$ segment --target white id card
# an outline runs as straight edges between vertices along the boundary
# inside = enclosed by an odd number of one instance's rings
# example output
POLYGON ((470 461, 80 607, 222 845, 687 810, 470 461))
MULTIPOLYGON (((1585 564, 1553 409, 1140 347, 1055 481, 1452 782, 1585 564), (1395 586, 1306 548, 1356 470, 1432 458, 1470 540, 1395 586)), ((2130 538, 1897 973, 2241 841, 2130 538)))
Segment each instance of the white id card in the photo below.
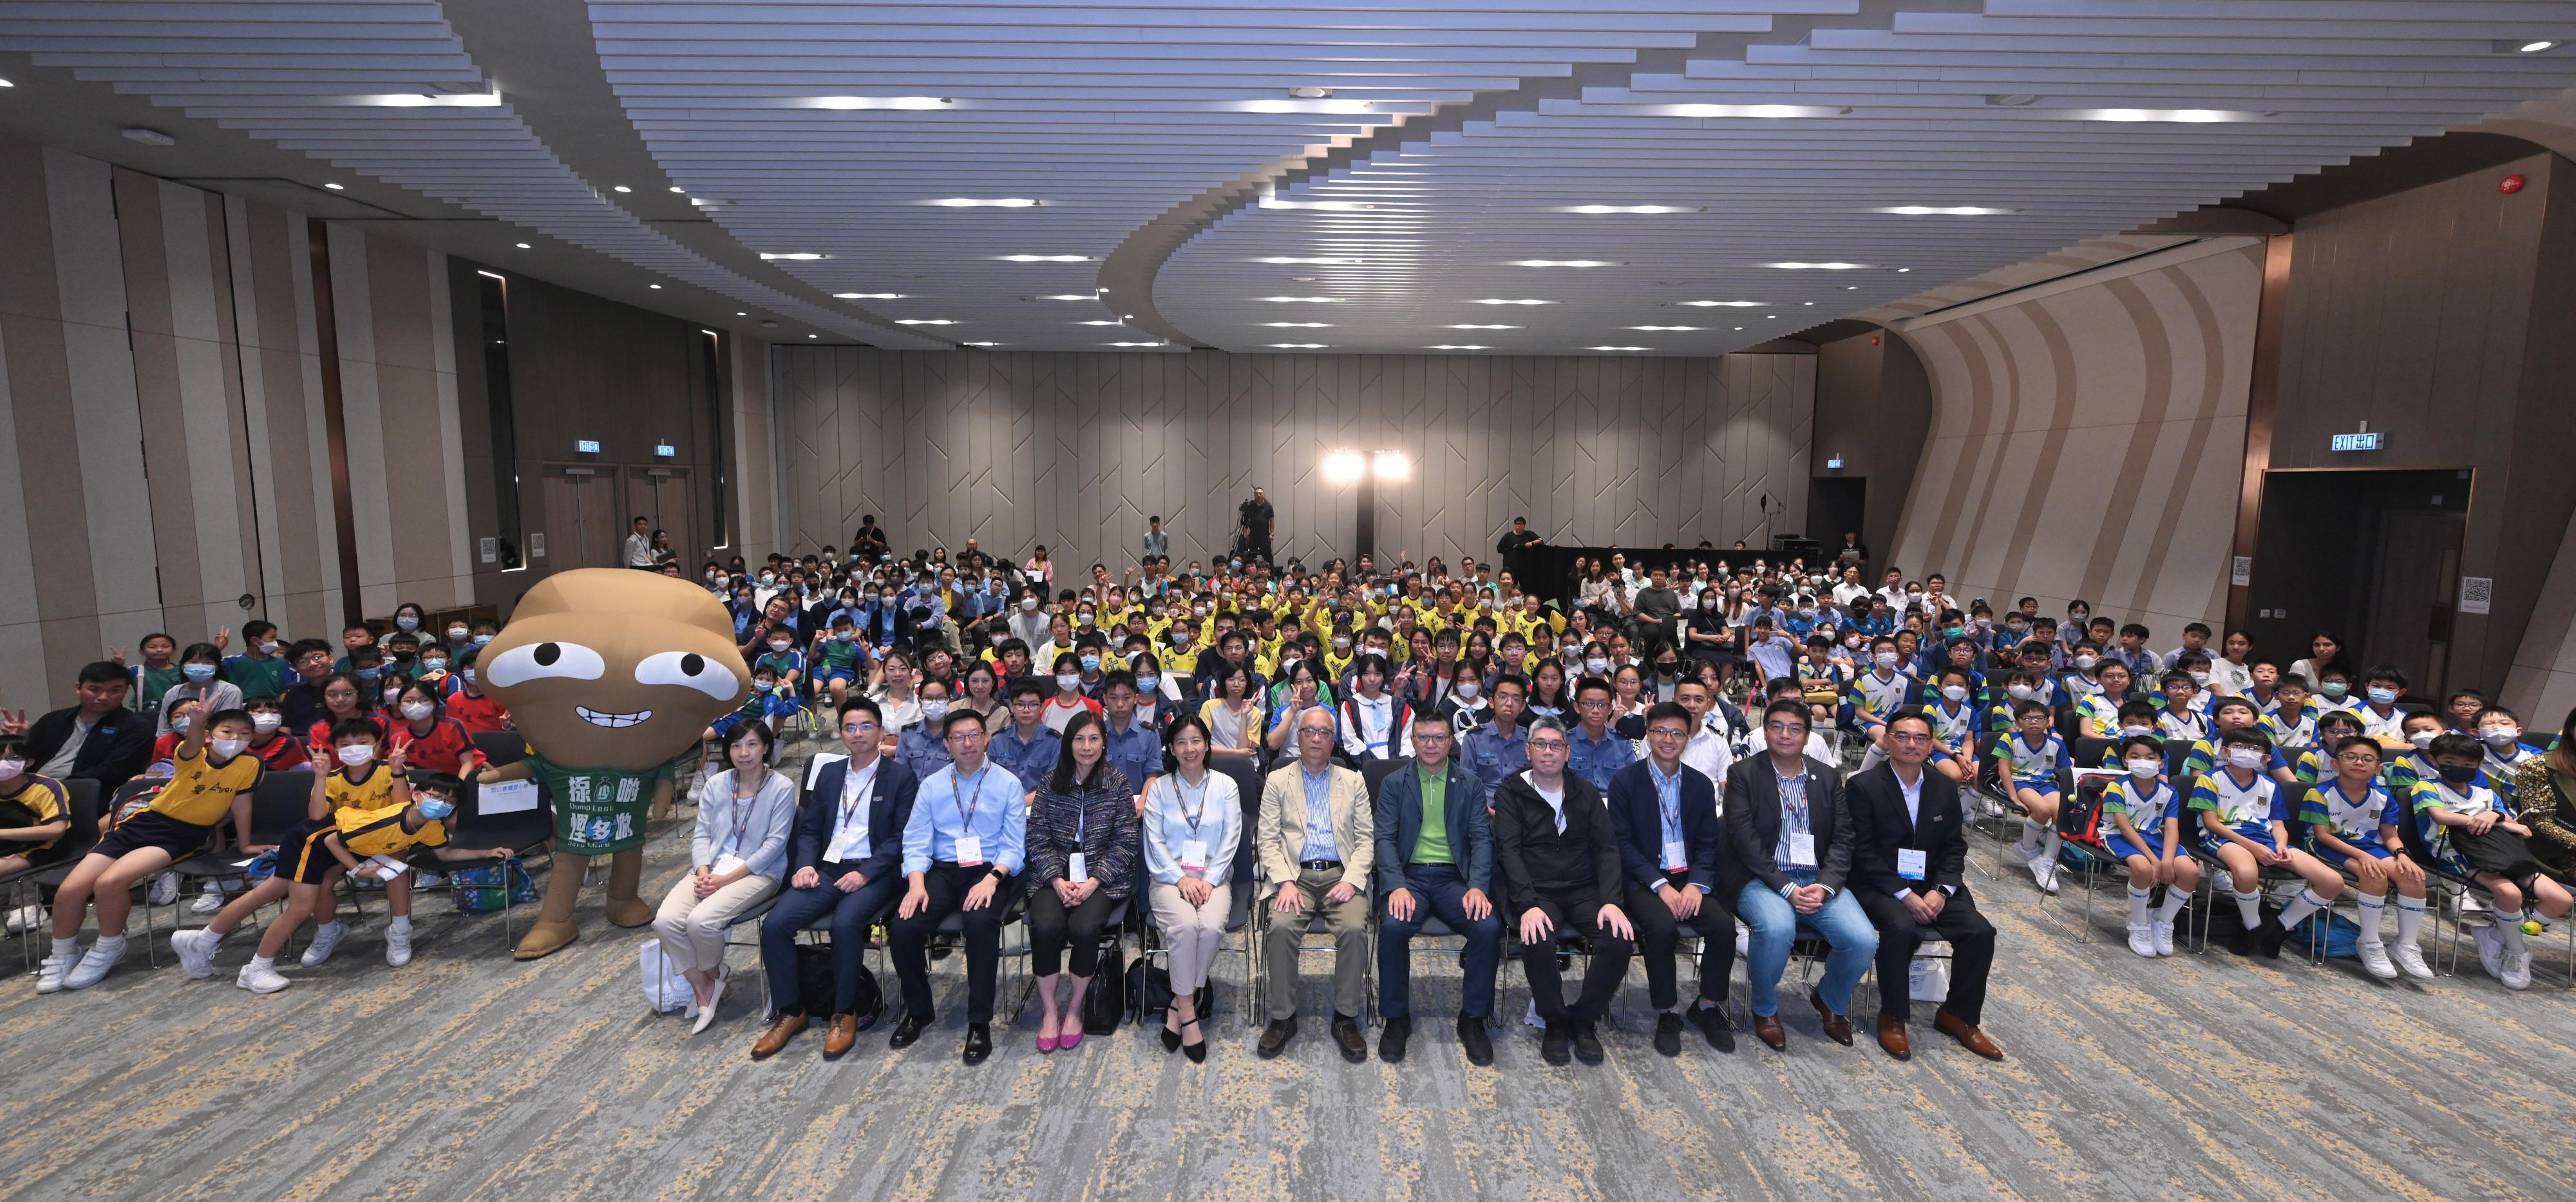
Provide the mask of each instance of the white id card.
POLYGON ((865 854, 870 848, 867 825, 862 823, 844 829, 827 850, 825 858, 834 862, 846 862, 865 858, 865 854))
POLYGON ((1921 881, 1925 879, 1927 860, 1927 853, 1920 849, 1901 849, 1897 850, 1897 866, 1899 874, 1904 880, 1921 881))
POLYGON ((961 836, 955 840, 956 862, 961 866, 979 866, 985 862, 981 852, 980 838, 975 836, 961 836))
POLYGON ((1795 832, 1790 835, 1790 857, 1793 864, 1802 867, 1817 867, 1816 849, 1813 832, 1795 832))
POLYGON ((1203 872, 1207 867, 1209 844, 1204 840, 1185 840, 1182 845, 1179 858, 1181 867, 1185 870, 1203 872))
POLYGON ((1085 883, 1090 880, 1087 868, 1087 858, 1085 853, 1078 851, 1069 853, 1067 867, 1067 882, 1077 884, 1085 883))
POLYGON ((1680 870, 1687 867, 1687 858, 1682 840, 1668 840, 1663 843, 1662 848, 1663 867, 1672 870, 1680 870))
POLYGON ((746 862, 738 856, 730 854, 719 855, 719 857, 712 866, 712 872, 717 875, 727 874, 743 867, 746 862))

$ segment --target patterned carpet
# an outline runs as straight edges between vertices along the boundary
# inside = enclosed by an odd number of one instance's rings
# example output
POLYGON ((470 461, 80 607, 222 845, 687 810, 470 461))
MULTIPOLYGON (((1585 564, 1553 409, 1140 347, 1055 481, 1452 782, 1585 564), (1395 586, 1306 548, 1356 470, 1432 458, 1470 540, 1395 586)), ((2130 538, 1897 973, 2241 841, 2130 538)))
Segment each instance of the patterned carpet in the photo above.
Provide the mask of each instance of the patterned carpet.
MULTIPOLYGON (((2096 898, 2093 940, 2082 942, 2074 894, 2042 904, 2019 868, 2003 881, 1971 880, 2002 935, 1986 1026, 2010 1057, 1989 1065, 1934 1034, 1917 1006, 1914 1061, 1894 1063, 1869 1042, 1876 995, 1863 985, 1857 1047, 1827 1043, 1798 993, 1783 989, 1790 1047, 1715 1054, 1694 1037, 1677 1060, 1652 1052, 1641 972, 1632 969, 1601 1067, 1543 1065, 1533 1030, 1511 1023, 1491 1070, 1467 1066, 1450 1030, 1457 989, 1449 957, 1421 960, 1413 1053, 1402 1066, 1344 1064, 1312 1020, 1285 1057, 1258 1061, 1240 1005, 1241 957, 1222 956, 1214 1055, 1195 1067, 1134 1028, 1049 1057, 1033 1051, 1034 1006, 984 1066, 961 1066, 962 957, 937 962, 944 1026, 901 1054, 886 1049, 882 1025, 838 1064, 821 1060, 819 1031, 765 1065, 745 1055, 760 1026, 755 953, 739 948, 721 1022, 702 1036, 641 1004, 636 933, 607 929, 590 894, 583 942, 541 963, 513 963, 497 917, 457 917, 443 896, 421 905, 417 960, 399 971, 381 963, 381 904, 331 962, 267 998, 231 986, 252 940, 230 939, 210 981, 187 980, 164 945, 155 971, 140 950, 92 990, 38 998, 28 978, 0 994, 0 1029, 19 1134, 0 1147, 0 1197, 235 1198, 695 1197, 1224 1198, 2122 1197, 2262 1199, 2570 1197, 2562 1119, 2576 1107, 2576 1009, 2561 939, 2540 957, 2533 990, 2511 995, 2463 956, 2462 975, 2419 985, 2370 981, 2352 962, 2250 961, 2219 952, 2146 963, 2121 946, 2116 885, 2096 898)), ((683 865, 684 827, 657 834, 645 889, 654 900, 683 865)), ((1302 995, 1310 1016, 1328 1009, 1325 963, 1311 958, 1302 995)), ((1527 995, 1507 968, 1502 1010, 1517 1017, 1527 995)))

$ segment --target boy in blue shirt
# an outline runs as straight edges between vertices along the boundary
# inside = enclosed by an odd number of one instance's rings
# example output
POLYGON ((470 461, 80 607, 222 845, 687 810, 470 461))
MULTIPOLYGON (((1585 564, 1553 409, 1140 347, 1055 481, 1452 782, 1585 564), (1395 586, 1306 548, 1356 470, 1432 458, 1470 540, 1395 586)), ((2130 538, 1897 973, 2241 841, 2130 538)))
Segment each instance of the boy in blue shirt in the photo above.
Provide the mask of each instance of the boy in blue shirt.
POLYGON ((2161 743, 2149 735, 2131 735, 2122 739, 2114 751, 2129 775, 2104 788, 2100 812, 2112 829, 2105 832, 2106 849, 2128 865, 2128 946, 2143 958, 2174 955, 2173 932, 2177 916, 2199 887, 2199 863, 2185 851, 2181 828, 2182 794, 2165 776, 2165 760, 2161 743), (2167 892, 2162 906, 2150 911, 2153 892, 2160 884, 2167 892))
POLYGON ((2377 782, 2381 750, 2375 741, 2356 735, 2340 739, 2331 751, 2334 773, 2326 781, 2303 789, 2296 817, 2305 829, 2301 847, 2292 853, 2292 864, 2318 893, 2330 899, 2342 891, 2341 869, 2349 868, 2358 880, 2360 917, 2357 953, 2366 970, 2379 979, 2395 979, 2401 966, 2408 975, 2422 980, 2433 977, 2416 942, 2426 906, 2426 884, 2422 868, 2390 850, 2400 839, 2398 824, 2408 818, 2400 799, 2377 782), (2381 929, 2389 888, 2393 881, 2399 893, 2399 943, 2394 964, 2382 942, 2381 929))
POLYGON ((2258 945, 2266 956, 2277 957, 2286 929, 2326 903, 2310 889, 2278 916, 2262 915, 2259 873, 2263 867, 2288 867, 2291 849, 2286 828, 2290 813, 2284 789, 2262 770, 2273 753, 2268 738, 2249 727, 2230 730, 2219 740, 2224 768, 2196 778, 2187 807, 2197 813, 2202 829, 2199 849, 2227 869, 2242 926, 2232 948, 2239 955, 2252 955, 2258 945))
POLYGON ((2016 702, 2013 712, 2017 731, 1999 742, 1996 750, 2015 797, 2026 813, 2023 832, 2013 851, 2028 863, 2038 888, 2047 893, 2057 893, 2056 862, 2061 839, 2054 824, 2061 805, 2060 774, 2073 766, 2065 742, 2051 730, 2051 710, 2035 701, 2016 702))

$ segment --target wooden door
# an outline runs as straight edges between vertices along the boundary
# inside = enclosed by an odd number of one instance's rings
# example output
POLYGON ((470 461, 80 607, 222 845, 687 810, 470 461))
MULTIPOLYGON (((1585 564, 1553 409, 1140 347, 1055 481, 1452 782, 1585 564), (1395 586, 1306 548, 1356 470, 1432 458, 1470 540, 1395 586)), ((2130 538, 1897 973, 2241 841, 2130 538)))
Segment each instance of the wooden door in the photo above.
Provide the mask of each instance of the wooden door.
POLYGON ((623 532, 612 468, 558 464, 546 466, 544 492, 547 544, 544 566, 549 570, 616 566, 623 532))

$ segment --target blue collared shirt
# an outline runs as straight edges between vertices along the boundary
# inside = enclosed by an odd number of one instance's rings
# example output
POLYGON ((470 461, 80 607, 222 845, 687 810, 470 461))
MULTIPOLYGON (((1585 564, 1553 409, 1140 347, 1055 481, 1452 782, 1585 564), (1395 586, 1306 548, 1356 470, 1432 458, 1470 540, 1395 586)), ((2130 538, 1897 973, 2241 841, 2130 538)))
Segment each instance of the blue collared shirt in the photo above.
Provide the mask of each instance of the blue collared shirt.
POLYGON ((988 758, 1007 769, 1017 778, 1024 793, 1040 790, 1056 765, 1060 752, 1060 737, 1040 723, 1031 739, 1022 741, 1015 722, 990 738, 988 758))
POLYGON ((926 722, 900 732, 896 758, 914 773, 917 780, 926 780, 953 761, 946 748, 943 736, 933 731, 931 725, 926 722))
POLYGON ((1775 850, 1775 866, 1785 872, 1816 872, 1820 864, 1797 864, 1791 853, 1791 835, 1811 832, 1811 817, 1808 796, 1808 774, 1803 770, 1795 777, 1778 777, 1778 784, 1781 801, 1781 817, 1778 840, 1775 850))
POLYGON ((1475 728, 1460 739, 1461 750, 1469 768, 1478 778, 1489 796, 1511 775, 1528 768, 1526 727, 1516 725, 1508 740, 1498 733, 1494 724, 1489 722, 1475 728))
POLYGON ((954 763, 921 781, 903 836, 903 873, 926 872, 933 863, 956 863, 958 837, 971 834, 981 840, 983 861, 1015 876, 1025 864, 1026 806, 1014 775, 989 761, 961 783, 954 763))
POLYGON ((1162 742, 1149 726, 1131 713, 1128 730, 1122 732, 1104 723, 1106 733, 1105 756, 1111 766, 1116 767, 1141 794, 1149 777, 1160 773, 1162 765, 1162 742))
POLYGON ((1301 762, 1297 767, 1302 779, 1305 805, 1305 838, 1299 860, 1336 860, 1340 857, 1333 831, 1329 800, 1331 780, 1330 766, 1321 774, 1307 772, 1301 762))
POLYGON ((1635 758, 1635 745, 1605 726, 1602 738, 1596 742, 1589 738, 1580 724, 1569 731, 1570 754, 1566 771, 1586 781, 1606 795, 1611 777, 1635 758))

